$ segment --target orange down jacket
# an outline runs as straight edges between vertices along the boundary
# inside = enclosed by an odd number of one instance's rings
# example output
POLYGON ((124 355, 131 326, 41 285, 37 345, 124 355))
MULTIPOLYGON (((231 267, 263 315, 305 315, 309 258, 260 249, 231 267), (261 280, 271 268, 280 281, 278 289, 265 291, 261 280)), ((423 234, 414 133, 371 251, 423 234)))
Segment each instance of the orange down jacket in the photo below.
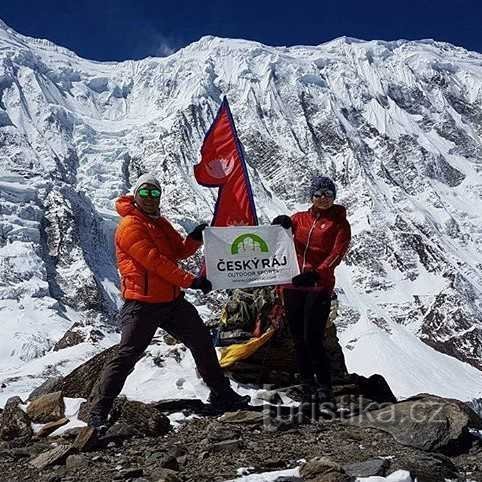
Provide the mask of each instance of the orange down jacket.
POLYGON ((125 300, 137 300, 150 303, 169 302, 175 300, 180 294, 180 288, 189 288, 195 276, 177 266, 177 261, 188 257, 195 253, 202 243, 189 237, 183 238, 165 218, 152 218, 140 211, 135 205, 133 196, 121 196, 116 203, 116 210, 122 218, 116 230, 115 236, 116 254, 119 269, 121 276, 121 285, 122 295, 125 300))

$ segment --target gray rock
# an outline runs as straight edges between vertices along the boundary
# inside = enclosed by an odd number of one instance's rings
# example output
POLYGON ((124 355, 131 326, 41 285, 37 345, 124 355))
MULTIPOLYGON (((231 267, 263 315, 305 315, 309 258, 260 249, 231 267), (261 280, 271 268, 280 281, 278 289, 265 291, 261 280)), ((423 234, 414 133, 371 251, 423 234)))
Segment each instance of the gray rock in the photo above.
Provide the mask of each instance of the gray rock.
POLYGON ((375 459, 370 459, 363 462, 355 463, 351 464, 343 465, 344 470, 348 475, 356 477, 384 476, 385 476, 386 472, 390 465, 389 461, 387 459, 373 458, 375 459))
POLYGON ((18 439, 26 441, 30 439, 33 435, 33 431, 31 425, 31 421, 29 417, 19 406, 23 401, 18 397, 12 397, 8 399, 4 408, 2 420, 0 427, 0 440, 11 440, 18 439))
POLYGON ((404 465, 403 469, 409 471, 418 482, 438 482, 446 480, 460 480, 457 468, 448 457, 441 454, 432 453, 428 454, 420 453, 417 457, 412 459, 404 465))
POLYGON ((300 478, 295 476, 280 476, 275 479, 274 482, 303 482, 303 479, 300 478))
POLYGON ((23 448, 14 448, 8 451, 8 452, 13 458, 18 459, 23 458, 27 458, 31 456, 31 452, 29 449, 23 448))
POLYGON ((69 419, 67 418, 61 418, 59 420, 47 423, 41 428, 37 434, 38 437, 46 437, 57 430, 59 428, 69 423, 69 419))
POLYGON ((448 453, 461 447, 468 443, 471 438, 468 428, 482 428, 482 420, 465 404, 456 400, 446 399, 430 395, 423 395, 376 410, 361 414, 355 417, 348 418, 345 422, 363 427, 369 427, 379 429, 390 433, 396 441, 404 445, 410 446, 427 451, 438 451, 448 453))
POLYGON ((87 451, 97 448, 102 445, 100 441, 94 428, 88 426, 82 428, 79 432, 76 438, 73 443, 73 447, 80 452, 87 451))
POLYGON ((162 469, 158 469, 154 471, 151 472, 150 476, 151 480, 155 481, 156 482, 181 482, 181 480, 178 475, 175 471, 168 469, 164 468, 162 469))
POLYGON ((135 401, 126 400, 125 402, 114 407, 111 416, 111 421, 116 421, 125 425, 133 427, 141 434, 147 436, 157 436, 166 434, 171 428, 169 419, 153 405, 135 401))
POLYGON ((100 375, 105 364, 118 354, 118 345, 115 345, 103 351, 75 369, 51 387, 51 391, 61 391, 65 397, 80 398, 89 399, 91 393, 100 380, 100 375))
POLYGON ((233 430, 229 428, 224 427, 210 427, 208 433, 207 439, 211 442, 218 442, 237 438, 239 435, 239 430, 233 430))
POLYGON ((48 378, 45 382, 31 392, 27 400, 31 401, 37 398, 42 395, 56 391, 57 388, 61 382, 63 378, 61 375, 56 377, 52 377, 48 378))
POLYGON ((58 351, 65 348, 77 345, 85 341, 86 335, 82 331, 77 329, 81 325, 76 322, 68 329, 59 341, 57 341, 53 348, 53 351, 58 351))
POLYGON ((342 466, 325 457, 318 457, 302 464, 300 468, 300 475, 303 481, 320 482, 351 482, 353 479, 344 470, 342 466))
POLYGON ((27 413, 32 421, 36 423, 43 423, 54 422, 65 417, 65 406, 61 390, 52 393, 41 395, 27 405, 27 413))
POLYGON ((38 469, 41 470, 49 466, 53 466, 58 464, 62 464, 70 453, 72 453, 73 449, 71 445, 60 445, 52 449, 39 455, 29 463, 38 469))
POLYGON ((84 455, 80 454, 72 454, 67 457, 66 462, 66 466, 67 470, 75 469, 87 464, 88 462, 87 458, 84 455))
POLYGON ((277 391, 271 390, 265 390, 267 391, 262 391, 258 393, 257 392, 256 399, 260 400, 265 401, 270 404, 277 405, 282 403, 282 401, 281 397, 277 391))
POLYGON ((178 460, 175 456, 171 455, 166 455, 160 459, 158 463, 159 467, 165 468, 176 471, 179 471, 179 464, 178 460))
POLYGON ((135 435, 139 435, 140 433, 135 426, 120 422, 117 422, 108 429, 102 439, 112 441, 117 440, 121 440, 129 438, 135 435))
POLYGON ((261 424, 264 420, 264 416, 262 412, 258 412, 245 410, 240 410, 233 412, 227 412, 218 419, 219 421, 224 423, 245 424, 261 424))
POLYGON ((61 435, 62 438, 67 439, 75 439, 78 435, 82 429, 84 427, 74 427, 64 431, 61 435))
POLYGON ((225 440, 220 442, 214 443, 209 445, 208 449, 214 452, 223 451, 233 451, 242 448, 243 445, 241 440, 239 439, 236 439, 232 440, 225 440))
POLYGON ((143 469, 141 468, 127 468, 120 470, 120 471, 118 475, 122 478, 127 479, 141 477, 143 476, 143 469))

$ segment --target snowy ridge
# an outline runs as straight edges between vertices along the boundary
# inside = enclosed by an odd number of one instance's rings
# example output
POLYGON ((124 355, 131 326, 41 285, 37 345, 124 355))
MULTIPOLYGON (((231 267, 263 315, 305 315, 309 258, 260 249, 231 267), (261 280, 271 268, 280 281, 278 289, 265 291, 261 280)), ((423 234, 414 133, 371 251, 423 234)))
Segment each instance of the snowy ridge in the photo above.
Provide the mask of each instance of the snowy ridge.
MULTIPOLYGON (((318 46, 270 47, 256 42, 206 37, 165 58, 105 63, 88 61, 48 41, 32 39, 16 33, 2 22, 0 26, 0 334, 0 377, 12 390, 29 369, 36 382, 53 371, 65 372, 69 348, 48 352, 74 323, 92 350, 99 350, 111 337, 99 342, 98 327, 106 331, 120 302, 112 239, 117 217, 112 204, 118 195, 128 190, 140 172, 154 171, 164 184, 163 210, 183 230, 211 217, 216 193, 195 184, 192 171, 203 138, 224 95, 228 96, 245 150, 259 214, 262 220, 306 206, 305 190, 311 174, 327 173, 339 186, 340 203, 346 205, 355 236, 345 264, 338 269, 341 309, 337 324, 350 369, 366 374, 381 372, 403 397, 423 390, 464 399, 482 395, 482 269, 482 140, 482 55, 436 41, 364 41, 342 37, 318 46)), ((74 358, 79 364, 91 350, 74 358)))

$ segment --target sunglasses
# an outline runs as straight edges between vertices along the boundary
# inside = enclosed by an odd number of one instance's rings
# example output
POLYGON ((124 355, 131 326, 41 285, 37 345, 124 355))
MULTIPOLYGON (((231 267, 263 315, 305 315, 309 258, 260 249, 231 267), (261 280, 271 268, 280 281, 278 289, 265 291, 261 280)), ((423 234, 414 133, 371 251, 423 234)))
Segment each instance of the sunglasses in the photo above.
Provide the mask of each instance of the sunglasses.
POLYGON ((142 198, 146 198, 150 196, 151 197, 156 199, 160 198, 161 194, 161 191, 158 189, 141 189, 138 191, 138 195, 142 198))
POLYGON ((333 191, 329 190, 321 190, 319 191, 315 191, 317 192, 313 193, 313 197, 319 198, 323 197, 334 198, 334 194, 333 191))

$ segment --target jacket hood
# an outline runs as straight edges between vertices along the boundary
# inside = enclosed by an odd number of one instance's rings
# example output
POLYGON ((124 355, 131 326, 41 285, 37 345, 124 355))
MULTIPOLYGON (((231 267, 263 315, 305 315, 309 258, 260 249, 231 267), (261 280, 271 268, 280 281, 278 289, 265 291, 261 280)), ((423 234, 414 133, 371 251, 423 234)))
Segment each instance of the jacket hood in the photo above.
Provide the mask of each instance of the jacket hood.
POLYGON ((117 199, 115 206, 118 213, 121 217, 125 217, 125 216, 134 214, 139 211, 134 204, 134 195, 124 195, 117 199))

